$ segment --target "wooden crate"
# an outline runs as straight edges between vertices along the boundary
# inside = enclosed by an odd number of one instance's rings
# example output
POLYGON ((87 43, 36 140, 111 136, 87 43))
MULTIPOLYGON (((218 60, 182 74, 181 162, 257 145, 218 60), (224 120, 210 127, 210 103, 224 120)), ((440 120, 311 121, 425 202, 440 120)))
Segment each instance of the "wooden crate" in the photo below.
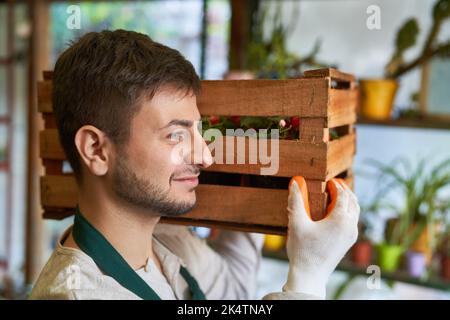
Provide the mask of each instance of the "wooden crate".
MULTIPOLYGON (((302 175, 306 178, 309 190, 313 218, 317 220, 323 217, 328 201, 326 190, 326 182, 337 175, 345 179, 353 187, 353 179, 351 168, 355 151, 356 132, 353 126, 356 120, 356 109, 358 101, 358 90, 353 76, 333 69, 320 69, 305 72, 304 77, 298 79, 280 80, 232 80, 202 81, 202 93, 198 100, 198 107, 201 115, 244 116, 300 116, 300 135, 298 140, 279 140, 279 171, 273 178, 281 185, 276 188, 254 186, 244 182, 239 185, 224 185, 220 183, 201 183, 197 188, 197 205, 195 209, 181 218, 162 218, 162 222, 203 226, 214 226, 248 231, 285 234, 288 220, 286 209, 288 196, 287 183, 292 175, 302 175), (339 132, 339 139, 329 140, 329 129, 334 129, 339 132)), ((44 81, 38 83, 38 108, 44 117, 45 128, 40 134, 40 156, 45 167, 45 174, 41 179, 41 200, 45 218, 60 219, 72 214, 77 200, 77 188, 73 174, 63 172, 64 153, 60 145, 52 109, 51 95, 52 89, 52 72, 44 72, 44 81)), ((245 182, 260 174, 261 164, 213 164, 202 175, 216 173, 222 177, 233 176, 245 182)), ((248 156, 248 148, 251 137, 233 137, 235 145, 244 138, 248 156)))

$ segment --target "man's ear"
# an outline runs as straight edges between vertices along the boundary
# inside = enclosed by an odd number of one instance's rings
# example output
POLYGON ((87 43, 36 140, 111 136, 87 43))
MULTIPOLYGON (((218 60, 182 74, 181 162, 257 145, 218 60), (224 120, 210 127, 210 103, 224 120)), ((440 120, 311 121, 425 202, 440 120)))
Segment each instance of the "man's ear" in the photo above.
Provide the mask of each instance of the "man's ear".
POLYGON ((108 171, 110 164, 111 157, 110 156, 110 151, 111 145, 109 140, 105 133, 94 126, 90 125, 85 125, 78 130, 75 136, 75 144, 78 150, 82 162, 86 165, 88 170, 93 174, 97 176, 105 175, 108 171))

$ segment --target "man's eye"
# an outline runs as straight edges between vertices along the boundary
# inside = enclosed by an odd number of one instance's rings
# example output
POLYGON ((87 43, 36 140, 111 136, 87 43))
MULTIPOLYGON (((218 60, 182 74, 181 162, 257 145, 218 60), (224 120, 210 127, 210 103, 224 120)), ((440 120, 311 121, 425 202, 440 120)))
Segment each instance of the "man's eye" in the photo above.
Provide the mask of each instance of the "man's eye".
POLYGON ((180 131, 176 131, 168 135, 168 138, 173 142, 179 142, 183 141, 184 137, 184 132, 180 131))

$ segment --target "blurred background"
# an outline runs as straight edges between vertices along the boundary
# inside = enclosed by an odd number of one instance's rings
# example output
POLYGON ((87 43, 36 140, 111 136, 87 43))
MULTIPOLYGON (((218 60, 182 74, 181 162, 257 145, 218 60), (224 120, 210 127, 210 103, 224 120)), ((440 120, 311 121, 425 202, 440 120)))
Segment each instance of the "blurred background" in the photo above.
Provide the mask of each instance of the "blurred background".
MULTIPOLYGON (((293 1, 247 0, 87 1, 0 1, 0 298, 17 299, 24 298, 53 249, 56 239, 71 222, 70 217, 60 221, 43 219, 39 196, 39 176, 44 173, 38 155, 38 134, 43 121, 36 111, 36 82, 42 79, 42 70, 52 70, 57 57, 73 40, 90 31, 125 29, 146 33, 154 40, 179 50, 192 62, 202 79, 225 79, 259 78, 282 79, 299 77, 305 69, 332 67, 356 75, 361 89, 357 128, 357 151, 353 169, 356 193, 361 204, 360 238, 330 279, 328 293, 329 299, 450 299, 450 5, 448 0, 311 0, 293 1)), ((268 292, 280 290, 286 279, 287 265, 283 237, 268 235, 265 242, 263 261, 258 279, 257 300, 268 292)), ((212 229, 195 228, 200 237, 210 237, 212 229)))

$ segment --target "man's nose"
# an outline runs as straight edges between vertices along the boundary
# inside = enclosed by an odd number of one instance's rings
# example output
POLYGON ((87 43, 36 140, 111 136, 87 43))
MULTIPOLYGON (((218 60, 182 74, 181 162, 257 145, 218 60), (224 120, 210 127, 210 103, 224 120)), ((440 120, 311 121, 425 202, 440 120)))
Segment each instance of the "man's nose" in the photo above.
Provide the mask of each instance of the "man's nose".
POLYGON ((205 168, 209 167, 213 162, 213 160, 211 152, 208 146, 199 131, 194 134, 193 148, 190 150, 192 150, 191 159, 193 160, 193 164, 195 164, 199 166, 204 169, 205 168))

